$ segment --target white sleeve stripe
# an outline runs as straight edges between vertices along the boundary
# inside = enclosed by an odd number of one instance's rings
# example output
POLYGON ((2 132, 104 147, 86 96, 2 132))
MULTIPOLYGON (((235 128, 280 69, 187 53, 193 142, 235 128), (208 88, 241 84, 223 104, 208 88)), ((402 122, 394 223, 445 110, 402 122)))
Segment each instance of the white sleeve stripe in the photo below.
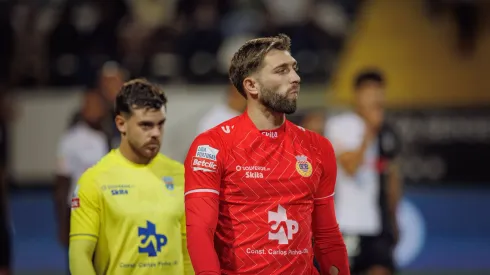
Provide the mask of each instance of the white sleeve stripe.
POLYGON ((334 196, 335 192, 330 195, 324 197, 318 198, 314 198, 314 200, 319 200, 328 198, 334 196))
POLYGON ((219 195, 219 191, 212 189, 194 189, 196 190, 192 190, 185 193, 184 196, 187 196, 188 194, 197 193, 214 193, 218 195, 219 195))

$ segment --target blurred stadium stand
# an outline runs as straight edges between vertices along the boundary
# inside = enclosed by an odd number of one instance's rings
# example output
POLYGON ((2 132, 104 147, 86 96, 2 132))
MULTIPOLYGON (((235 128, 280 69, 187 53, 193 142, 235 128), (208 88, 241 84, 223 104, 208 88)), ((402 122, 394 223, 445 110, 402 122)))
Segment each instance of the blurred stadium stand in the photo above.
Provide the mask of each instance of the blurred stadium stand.
MULTIPOLYGON (((181 161, 194 136, 198 118, 224 96, 227 83, 227 68, 231 56, 238 46, 249 38, 283 32, 291 36, 293 41, 292 53, 299 61, 303 85, 300 103, 301 114, 324 109, 327 116, 348 108, 352 95, 352 77, 363 67, 379 67, 387 76, 389 117, 401 132, 404 145, 402 164, 406 186, 402 213, 402 238, 396 253, 403 274, 434 275, 490 275, 490 221, 485 213, 490 207, 490 175, 486 161, 490 155, 490 58, 489 6, 487 1, 385 0, 117 0, 106 1, 84 0, 0 0, 0 79, 8 90, 6 94, 14 103, 15 115, 8 127, 12 215, 14 231, 15 274, 64 274, 66 256, 57 241, 51 190, 58 139, 78 107, 82 91, 97 86, 96 74, 107 61, 116 61, 133 77, 145 77, 163 84, 169 98, 169 117, 164 140, 163 152, 181 161)), ((301 117, 291 117, 299 122, 301 117)))

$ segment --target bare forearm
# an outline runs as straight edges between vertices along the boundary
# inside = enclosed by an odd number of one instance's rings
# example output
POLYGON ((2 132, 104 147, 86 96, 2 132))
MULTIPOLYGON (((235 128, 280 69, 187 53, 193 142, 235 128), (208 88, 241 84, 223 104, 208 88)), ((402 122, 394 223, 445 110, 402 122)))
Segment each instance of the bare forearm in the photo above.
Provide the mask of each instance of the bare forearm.
POLYGON ((69 209, 68 208, 67 201, 69 190, 69 179, 65 178, 58 177, 55 183, 55 188, 54 197, 56 216, 58 220, 59 223, 67 224, 69 215, 68 214, 69 209))
POLYGON ((388 181, 387 196, 388 208, 389 214, 392 219, 396 219, 396 215, 398 206, 402 195, 402 185, 399 170, 399 165, 396 163, 392 163, 389 168, 388 181))
POLYGON ((348 152, 342 153, 339 158, 339 163, 349 175, 354 175, 363 162, 365 153, 367 149, 372 141, 372 135, 366 134, 361 145, 357 150, 348 152))

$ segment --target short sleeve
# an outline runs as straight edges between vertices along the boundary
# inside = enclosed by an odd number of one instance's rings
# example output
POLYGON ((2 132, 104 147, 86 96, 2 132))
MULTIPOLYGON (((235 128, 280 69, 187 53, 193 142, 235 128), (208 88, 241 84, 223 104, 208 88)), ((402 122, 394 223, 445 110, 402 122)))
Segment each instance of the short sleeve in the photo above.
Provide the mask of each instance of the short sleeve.
POLYGON ((223 170, 224 149, 220 145, 219 137, 214 137, 211 132, 207 131, 196 138, 189 149, 184 165, 185 169, 185 195, 186 199, 192 197, 214 197, 219 194, 220 189, 221 177, 223 170))
POLYGON ((96 240, 99 234, 100 218, 100 191, 96 185, 92 170, 89 170, 84 173, 80 179, 76 188, 72 196, 70 230, 70 240, 77 239, 87 239, 96 240))
POLYGON ((319 185, 314 196, 315 204, 321 203, 325 199, 333 197, 335 188, 337 173, 337 167, 335 155, 332 145, 326 138, 319 137, 320 152, 321 156, 320 157, 322 161, 321 165, 322 173, 320 179, 319 185))
POLYGON ((325 137, 328 138, 335 149, 336 153, 339 154, 346 152, 351 151, 358 149, 361 145, 363 140, 363 136, 364 126, 362 122, 355 117, 351 116, 341 116, 339 117, 334 117, 327 121, 325 128, 325 137))
POLYGON ((56 174, 62 176, 70 177, 74 175, 76 168, 76 159, 74 150, 74 146, 76 146, 76 142, 72 142, 70 135, 64 135, 59 142, 57 153, 57 157, 56 174))

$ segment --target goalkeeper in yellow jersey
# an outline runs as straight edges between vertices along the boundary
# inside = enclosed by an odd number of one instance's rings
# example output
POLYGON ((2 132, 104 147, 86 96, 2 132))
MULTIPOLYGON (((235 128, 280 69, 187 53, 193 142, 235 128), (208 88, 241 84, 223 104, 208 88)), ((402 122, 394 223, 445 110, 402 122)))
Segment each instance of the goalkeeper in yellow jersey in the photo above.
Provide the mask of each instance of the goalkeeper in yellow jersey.
MULTIPOLYGON (((194 274, 187 250, 184 208, 184 169, 183 165, 159 153, 164 124, 166 119, 166 97, 161 89, 145 80, 137 79, 125 83, 118 94, 115 105, 116 116, 115 123, 121 134, 121 143, 119 149, 114 150, 102 158, 96 165, 89 169, 82 175, 74 192, 71 204, 71 222, 69 256, 71 275, 93 275, 97 274, 118 275, 167 275, 194 274)), ((89 143, 86 150, 91 150, 89 143)))

